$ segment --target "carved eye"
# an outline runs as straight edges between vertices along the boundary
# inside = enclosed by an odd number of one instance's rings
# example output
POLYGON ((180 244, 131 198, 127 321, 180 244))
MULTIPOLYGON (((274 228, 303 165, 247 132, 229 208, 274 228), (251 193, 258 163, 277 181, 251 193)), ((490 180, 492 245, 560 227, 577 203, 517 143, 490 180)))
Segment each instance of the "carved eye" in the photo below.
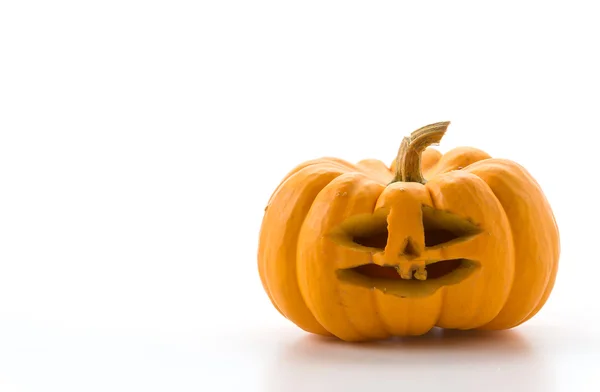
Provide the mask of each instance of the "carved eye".
POLYGON ((445 211, 437 210, 428 206, 423 206, 423 224, 425 236, 425 247, 434 247, 465 239, 465 237, 469 237, 479 233, 481 231, 478 226, 467 220, 454 214, 445 211))
MULTIPOLYGON (((330 234, 332 239, 342 245, 358 250, 369 251, 384 251, 389 239, 387 219, 388 211, 381 210, 372 215, 368 214, 359 215, 349 218, 335 231, 330 234)), ((422 206, 422 223, 424 231, 425 247, 429 248, 444 245, 461 240, 479 233, 480 229, 476 225, 461 217, 445 211, 437 210, 428 206, 422 206)), ((408 232, 403 248, 400 253, 406 256, 418 256, 417 246, 408 232)))
POLYGON ((354 235, 351 240, 358 245, 365 247, 379 249, 383 250, 386 246, 388 239, 388 234, 387 223, 383 226, 379 227, 375 227, 373 232, 362 234, 354 235))
POLYGON ((340 244, 357 250, 370 251, 383 251, 388 241, 388 236, 387 217, 388 211, 380 210, 372 214, 363 214, 351 217, 329 235, 332 239, 340 244))

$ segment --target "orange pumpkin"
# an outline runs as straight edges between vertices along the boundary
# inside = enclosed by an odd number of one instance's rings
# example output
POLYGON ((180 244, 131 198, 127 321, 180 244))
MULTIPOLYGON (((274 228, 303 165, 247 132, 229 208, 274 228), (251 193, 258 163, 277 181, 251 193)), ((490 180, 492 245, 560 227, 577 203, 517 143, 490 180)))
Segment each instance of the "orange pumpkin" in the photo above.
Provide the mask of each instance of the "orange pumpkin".
POLYGON ((449 124, 445 122, 425 126, 404 139, 391 169, 378 160, 366 160, 353 164, 332 157, 305 162, 290 172, 274 192, 265 211, 259 240, 258 267, 264 289, 281 314, 306 331, 352 341, 383 339, 391 336, 422 335, 435 326, 452 329, 505 329, 514 327, 533 317, 545 303, 554 285, 560 250, 558 229, 550 206, 538 184, 524 168, 509 160, 492 158, 483 151, 469 147, 456 148, 443 155, 428 146, 441 140, 449 124))

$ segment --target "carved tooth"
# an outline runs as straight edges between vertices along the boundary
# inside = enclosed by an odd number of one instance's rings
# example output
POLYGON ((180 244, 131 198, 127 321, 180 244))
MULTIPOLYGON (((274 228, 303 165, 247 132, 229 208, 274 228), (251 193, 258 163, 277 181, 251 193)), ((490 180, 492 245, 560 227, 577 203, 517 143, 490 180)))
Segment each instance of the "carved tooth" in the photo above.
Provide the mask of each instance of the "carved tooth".
POLYGON ((412 279, 412 265, 408 264, 403 264, 396 267, 399 274, 403 279, 412 279))
POLYGON ((419 280, 426 280, 427 278, 427 271, 424 264, 418 266, 417 269, 415 273, 415 278, 419 280))

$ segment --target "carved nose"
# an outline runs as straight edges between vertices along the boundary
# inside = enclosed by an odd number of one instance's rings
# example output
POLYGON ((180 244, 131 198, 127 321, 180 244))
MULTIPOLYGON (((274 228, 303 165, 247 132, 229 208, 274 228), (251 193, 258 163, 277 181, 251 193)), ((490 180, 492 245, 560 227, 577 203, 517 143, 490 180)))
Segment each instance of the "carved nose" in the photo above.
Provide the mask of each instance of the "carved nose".
POLYGON ((407 237, 407 238, 404 245, 403 244, 403 249, 400 253, 399 256, 401 257, 410 259, 418 257, 422 254, 421 253, 418 246, 414 240, 410 237, 407 237))
POLYGON ((407 199, 400 203, 393 205, 387 217, 388 227, 388 239, 385 250, 390 258, 410 259, 415 258, 420 256, 424 249, 424 233, 421 204, 417 200, 411 199, 407 199))

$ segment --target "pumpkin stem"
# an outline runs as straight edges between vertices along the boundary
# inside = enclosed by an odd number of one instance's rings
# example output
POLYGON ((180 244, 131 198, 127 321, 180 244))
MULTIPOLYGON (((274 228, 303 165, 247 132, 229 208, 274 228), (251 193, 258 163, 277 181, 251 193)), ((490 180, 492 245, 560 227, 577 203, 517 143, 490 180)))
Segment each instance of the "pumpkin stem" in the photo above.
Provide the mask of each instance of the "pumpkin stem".
POLYGON ((401 143, 396 160, 395 176, 392 182, 413 182, 426 183, 421 171, 421 154, 430 145, 439 143, 444 135, 450 123, 451 122, 440 122, 425 126, 411 133, 410 137, 405 137, 401 143))

